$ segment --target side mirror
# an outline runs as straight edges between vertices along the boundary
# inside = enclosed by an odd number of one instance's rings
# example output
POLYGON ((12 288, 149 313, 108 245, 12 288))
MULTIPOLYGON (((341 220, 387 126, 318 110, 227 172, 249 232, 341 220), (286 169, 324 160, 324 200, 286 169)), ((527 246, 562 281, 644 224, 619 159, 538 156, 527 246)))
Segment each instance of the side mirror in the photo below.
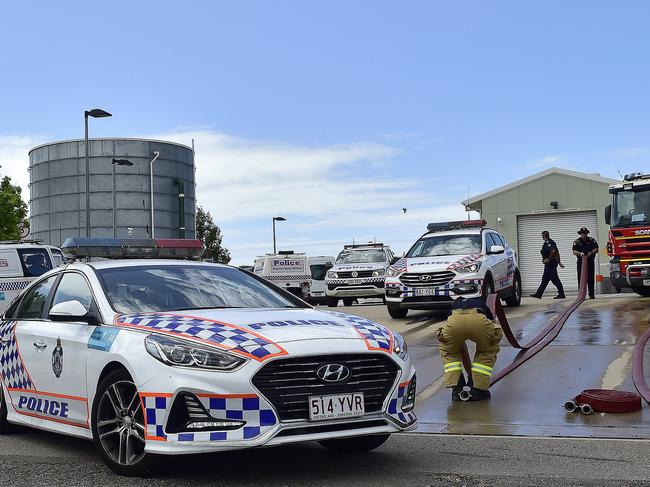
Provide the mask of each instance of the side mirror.
POLYGON ((392 265, 396 263, 396 262, 400 260, 400 258, 398 257, 393 257, 391 260, 390 264, 392 265))
POLYGON ((55 321, 72 321, 70 322, 78 321, 90 324, 97 323, 97 320, 93 313, 89 313, 85 306, 77 300, 72 300, 59 303, 55 305, 51 308, 48 316, 50 320, 55 321))
POLYGON ((488 253, 491 254, 501 254, 505 252, 505 248, 503 246, 499 245, 492 245, 490 248, 488 253))
POLYGON ((609 205, 605 207, 605 223, 608 225, 612 224, 611 223, 611 213, 612 207, 613 206, 609 205))
POLYGON ((325 269, 328 270, 332 268, 334 266, 332 262, 326 262, 325 265, 325 269))

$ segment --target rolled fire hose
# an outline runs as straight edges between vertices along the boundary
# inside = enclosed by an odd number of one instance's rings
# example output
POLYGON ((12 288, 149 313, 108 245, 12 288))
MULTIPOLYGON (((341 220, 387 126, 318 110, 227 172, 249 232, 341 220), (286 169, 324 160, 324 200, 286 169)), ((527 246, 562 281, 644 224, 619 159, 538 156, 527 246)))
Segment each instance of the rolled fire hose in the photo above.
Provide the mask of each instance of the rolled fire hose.
MULTIPOLYGON (((505 335, 512 347, 523 350, 515 358, 512 363, 493 375, 490 382, 490 386, 496 383, 535 355, 555 339, 558 335, 569 317, 585 299, 587 290, 588 268, 587 258, 582 258, 581 276, 578 295, 574 301, 569 305, 552 321, 546 326, 532 339, 524 345, 520 344, 514 335, 497 294, 489 294, 487 304, 502 328, 505 335)), ((463 346, 463 363, 471 378, 470 369, 466 364, 471 364, 471 360, 466 346, 463 346)))
POLYGON ((593 412, 620 413, 637 411, 642 408, 641 397, 637 394, 632 392, 600 389, 589 389, 584 391, 571 400, 568 401, 563 405, 567 412, 572 412, 579 411, 587 415, 593 412))

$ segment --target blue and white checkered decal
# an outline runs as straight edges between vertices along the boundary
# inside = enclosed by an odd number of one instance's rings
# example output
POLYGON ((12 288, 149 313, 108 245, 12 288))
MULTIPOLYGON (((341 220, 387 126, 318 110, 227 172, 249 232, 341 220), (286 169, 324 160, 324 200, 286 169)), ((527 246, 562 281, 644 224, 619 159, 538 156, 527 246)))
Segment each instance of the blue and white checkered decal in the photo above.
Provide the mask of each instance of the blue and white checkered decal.
POLYGON ((380 324, 361 317, 333 311, 327 311, 331 314, 350 323, 364 340, 369 350, 377 350, 389 353, 392 353, 394 340, 392 332, 387 328, 380 324))
POLYGON ((18 346, 15 335, 15 322, 11 322, 0 323, 0 338, 12 338, 7 344, 0 344, 0 372, 5 384, 8 389, 18 389, 33 390, 34 386, 28 374, 19 354, 18 346))
POLYGON ((245 425, 241 428, 234 430, 170 434, 164 433, 164 427, 168 410, 171 406, 172 394, 142 393, 142 397, 146 420, 145 439, 152 440, 174 442, 197 442, 238 441, 251 440, 265 433, 278 424, 277 417, 268 403, 255 394, 229 395, 207 394, 197 394, 197 396, 210 415, 216 419, 228 419, 246 421, 245 425))
POLYGON ((286 351, 279 345, 260 335, 241 327, 209 319, 178 315, 171 313, 145 313, 132 315, 117 315, 115 319, 115 326, 129 327, 148 330, 168 334, 177 335, 190 339, 199 341, 216 346, 261 362, 272 357, 287 355, 286 351))
POLYGON ((417 420, 415 413, 413 411, 405 412, 401 410, 410 382, 410 380, 400 384, 393 394, 389 402, 387 414, 404 425, 409 425, 413 423, 417 420))
POLYGON ((8 282, 0 282, 0 291, 10 291, 21 290, 27 287, 32 281, 10 281, 8 282))
POLYGON ((402 297, 412 297, 416 296, 416 289, 434 289, 434 293, 433 296, 448 296, 452 295, 451 290, 458 285, 467 284, 474 284, 481 286, 484 279, 467 279, 463 280, 455 280, 441 286, 419 287, 409 287, 401 284, 389 283, 385 284, 387 288, 396 288, 402 291, 402 297))

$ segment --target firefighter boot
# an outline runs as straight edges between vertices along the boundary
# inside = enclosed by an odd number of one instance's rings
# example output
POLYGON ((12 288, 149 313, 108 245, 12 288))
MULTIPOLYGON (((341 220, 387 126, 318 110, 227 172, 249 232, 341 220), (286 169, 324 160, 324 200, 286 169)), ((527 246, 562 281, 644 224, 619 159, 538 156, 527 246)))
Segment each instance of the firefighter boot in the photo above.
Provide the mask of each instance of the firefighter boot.
POLYGON ((464 374, 461 373, 457 385, 452 387, 452 401, 456 402, 457 401, 461 401, 460 397, 459 396, 460 392, 464 390, 467 386, 467 385, 464 374))
POLYGON ((491 398, 491 394, 489 390, 472 387, 471 389, 470 396, 468 400, 471 401, 479 401, 491 398))

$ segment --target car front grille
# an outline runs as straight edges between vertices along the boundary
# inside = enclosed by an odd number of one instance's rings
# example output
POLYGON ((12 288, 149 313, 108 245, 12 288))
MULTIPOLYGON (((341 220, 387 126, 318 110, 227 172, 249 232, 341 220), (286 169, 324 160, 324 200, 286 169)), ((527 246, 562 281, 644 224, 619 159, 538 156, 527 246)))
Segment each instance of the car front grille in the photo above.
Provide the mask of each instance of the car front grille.
POLYGON ((414 273, 405 273, 400 276, 400 281, 405 285, 410 287, 431 286, 441 286, 447 284, 455 277, 455 273, 450 271, 444 271, 442 272, 438 272, 418 274, 414 273), (428 276, 425 280, 421 280, 423 276, 428 276))
POLYGON ((337 274, 338 278, 343 278, 348 279, 346 278, 365 277, 372 277, 373 270, 360 270, 358 271, 337 271, 337 274), (357 272, 357 276, 353 276, 352 274, 353 272, 357 272))
POLYGON ((273 404, 281 421, 302 420, 309 420, 308 397, 313 396, 341 394, 360 392, 364 394, 365 413, 379 412, 396 379, 398 368, 391 358, 385 354, 368 353, 366 354, 347 354, 325 355, 276 360, 266 365, 256 373, 252 380, 253 385, 273 404), (321 381, 316 374, 317 368, 327 364, 339 364, 347 366, 350 370, 350 377, 342 383, 329 383, 321 381))

